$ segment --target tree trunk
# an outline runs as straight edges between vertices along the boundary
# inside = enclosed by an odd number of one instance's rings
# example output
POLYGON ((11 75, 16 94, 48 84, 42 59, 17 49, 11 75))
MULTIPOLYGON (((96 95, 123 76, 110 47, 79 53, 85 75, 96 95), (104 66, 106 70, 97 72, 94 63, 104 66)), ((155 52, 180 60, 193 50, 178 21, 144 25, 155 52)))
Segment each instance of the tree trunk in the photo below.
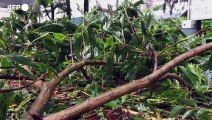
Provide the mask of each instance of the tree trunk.
POLYGON ((53 21, 54 19, 54 3, 52 1, 51 6, 51 17, 53 21))
POLYGON ((67 8, 67 15, 69 20, 71 20, 71 13, 70 0, 66 0, 67 8))
POLYGON ((88 12, 89 10, 89 1, 88 0, 84 0, 84 13, 88 12))

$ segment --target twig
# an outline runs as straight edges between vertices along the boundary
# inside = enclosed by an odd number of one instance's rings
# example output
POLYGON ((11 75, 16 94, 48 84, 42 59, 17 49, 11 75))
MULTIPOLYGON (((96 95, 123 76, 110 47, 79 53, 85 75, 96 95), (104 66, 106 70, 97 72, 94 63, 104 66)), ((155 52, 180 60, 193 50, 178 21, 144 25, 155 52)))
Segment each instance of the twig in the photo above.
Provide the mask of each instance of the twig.
POLYGON ((8 92, 17 91, 15 90, 20 90, 29 86, 40 80, 43 80, 41 79, 45 76, 43 75, 41 75, 38 79, 34 81, 23 86, 17 88, 5 89, 0 89, 0 93, 8 92))
POLYGON ((168 49, 182 42, 187 41, 188 41, 188 39, 194 36, 199 34, 201 31, 199 31, 195 33, 185 38, 184 38, 181 40, 172 45, 170 45, 166 47, 159 53, 158 52, 158 56, 161 56, 162 53, 168 49))
POLYGON ((78 63, 75 63, 68 67, 58 74, 58 75, 60 79, 61 80, 62 80, 66 77, 72 72, 79 69, 84 66, 89 65, 106 65, 107 62, 106 61, 102 61, 88 60, 84 60, 78 63))
MULTIPOLYGON (((10 75, 0 75, 0 79, 3 80, 30 80, 32 79, 27 77, 21 76, 17 76, 13 75, 9 76, 10 75)), ((44 80, 44 78, 39 79, 42 80, 44 80)))
POLYGON ((175 74, 168 73, 163 77, 162 78, 162 79, 166 78, 167 80, 169 78, 170 80, 170 78, 178 80, 180 84, 184 87, 187 87, 190 91, 192 88, 193 87, 189 85, 186 81, 187 80, 185 80, 181 77, 175 74))
MULTIPOLYGON (((160 80, 174 79, 179 81, 180 85, 182 85, 184 87, 188 88, 188 90, 191 90, 192 88, 193 87, 189 85, 186 81, 187 80, 185 80, 181 77, 175 74, 169 73, 167 73, 167 74, 160 78, 160 80)), ((150 86, 150 92, 149 96, 148 96, 141 101, 146 101, 148 99, 152 97, 154 91, 158 89, 155 89, 159 86, 157 83, 157 86, 155 82, 154 84, 150 86)), ((159 83, 163 83, 160 81, 156 82, 159 83)))
POLYGON ((54 90, 60 92, 70 92, 74 90, 76 88, 71 87, 73 88, 68 88, 58 87, 54 90))
POLYGON ((74 57, 73 52, 73 48, 72 35, 70 34, 69 36, 70 48, 71 60, 73 64, 74 62, 74 57))
POLYGON ((51 20, 53 19, 49 16, 48 12, 44 6, 44 8, 45 12, 49 19, 51 20))
POLYGON ((153 47, 152 50, 152 55, 153 59, 152 57, 153 67, 153 72, 157 70, 158 68, 158 60, 157 53, 153 47))
POLYGON ((130 115, 142 117, 143 119, 144 115, 144 114, 134 111, 132 111, 132 110, 121 107, 121 110, 126 113, 129 113, 130 115))

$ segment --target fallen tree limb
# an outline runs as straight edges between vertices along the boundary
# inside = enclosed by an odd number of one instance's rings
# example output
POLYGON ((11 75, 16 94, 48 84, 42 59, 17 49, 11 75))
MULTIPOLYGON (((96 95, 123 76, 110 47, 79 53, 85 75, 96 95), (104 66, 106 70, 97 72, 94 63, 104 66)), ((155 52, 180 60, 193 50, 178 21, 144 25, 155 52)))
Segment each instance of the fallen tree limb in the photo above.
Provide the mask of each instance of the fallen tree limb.
POLYGON ((85 60, 83 61, 82 61, 78 63, 76 63, 68 67, 58 74, 58 78, 59 76, 60 80, 63 80, 65 78, 71 73, 76 70, 80 69, 84 66, 88 65, 92 66, 97 65, 106 65, 106 62, 105 61, 101 61, 89 60, 85 60))
POLYGON ((152 84, 158 80, 167 73, 175 67, 185 61, 195 56, 203 53, 209 50, 212 50, 212 42, 205 44, 191 50, 183 54, 182 54, 169 62, 162 67, 151 74, 141 79, 135 80, 129 83, 118 87, 111 90, 96 97, 85 101, 80 104, 70 107, 64 110, 60 111, 56 113, 51 114, 43 118, 45 120, 59 120, 64 119, 62 120, 71 119, 77 116, 81 115, 86 112, 94 109, 108 102, 118 98, 129 93, 142 89, 152 84))
POLYGON ((82 61, 78 63, 75 63, 70 66, 69 66, 63 70, 63 71, 58 74, 59 80, 53 80, 45 82, 43 84, 40 92, 36 99, 32 105, 29 111, 29 115, 24 119, 27 120, 36 119, 41 118, 45 107, 48 103, 50 100, 52 96, 53 92, 58 84, 60 83, 60 81, 67 77, 72 72, 82 68, 83 66, 90 65, 106 65, 106 62, 104 61, 86 60, 82 61))

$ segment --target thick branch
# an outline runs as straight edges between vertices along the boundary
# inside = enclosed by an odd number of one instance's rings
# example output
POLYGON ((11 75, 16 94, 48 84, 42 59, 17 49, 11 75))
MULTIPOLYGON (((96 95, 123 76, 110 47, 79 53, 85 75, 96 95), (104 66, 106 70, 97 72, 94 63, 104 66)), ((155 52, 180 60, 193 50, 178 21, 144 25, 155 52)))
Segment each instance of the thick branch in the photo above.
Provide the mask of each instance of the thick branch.
POLYGON ((56 119, 54 120, 65 119, 70 119, 76 116, 78 116, 90 110, 92 110, 108 102, 118 98, 129 93, 142 89, 157 81, 159 79, 175 67, 185 61, 195 56, 212 49, 212 42, 205 44, 200 46, 185 53, 177 57, 166 64, 164 66, 157 70, 153 73, 141 79, 135 80, 129 83, 118 87, 105 93, 98 96, 94 98, 87 100, 82 103, 68 108, 59 112, 53 114, 47 115, 49 116, 44 117, 44 120, 49 120, 56 119))
POLYGON ((62 80, 66 77, 71 73, 76 70, 80 69, 84 66, 89 65, 93 65, 91 66, 96 65, 106 65, 106 62, 105 61, 101 61, 89 60, 85 60, 78 63, 75 63, 72 65, 68 67, 58 74, 58 76, 60 79, 61 80, 62 80))
MULTIPOLYGON (((86 80, 90 80, 91 79, 88 75, 86 71, 82 66, 80 69, 80 71, 85 78, 86 80)), ((73 54, 72 56, 72 63, 77 62, 79 61, 77 59, 73 57, 73 54)))
MULTIPOLYGON (((61 81, 56 80, 52 80, 44 83, 43 84, 40 94, 37 97, 35 101, 32 105, 29 111, 29 115, 26 118, 26 120, 29 120, 34 118, 32 117, 36 117, 40 118, 42 116, 43 112, 44 109, 46 105, 47 105, 51 98, 54 90, 59 83, 61 81)), ((80 62, 79 63, 75 63, 68 67, 58 74, 58 78, 59 76, 60 80, 62 80, 66 77, 72 72, 82 68, 83 66, 90 65, 106 65, 106 62, 104 61, 85 60, 80 62)))

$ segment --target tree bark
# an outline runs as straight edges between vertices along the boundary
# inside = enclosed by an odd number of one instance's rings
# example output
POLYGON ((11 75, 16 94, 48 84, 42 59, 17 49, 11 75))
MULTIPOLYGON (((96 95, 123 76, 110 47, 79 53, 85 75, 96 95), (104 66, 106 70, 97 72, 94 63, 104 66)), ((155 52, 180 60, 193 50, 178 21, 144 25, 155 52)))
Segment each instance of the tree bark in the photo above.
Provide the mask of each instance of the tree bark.
POLYGON ((70 0, 66 0, 67 8, 67 12, 66 10, 68 18, 70 21, 71 19, 71 13, 70 0))
POLYGON ((64 110, 60 111, 56 113, 51 114, 43 118, 43 120, 66 120, 71 119, 77 116, 81 115, 86 112, 94 109, 108 102, 118 98, 129 93, 136 91, 143 88, 147 87, 158 80, 163 76, 166 74, 175 67, 185 61, 195 56, 203 53, 209 50, 212 50, 212 42, 205 44, 200 46, 185 53, 177 57, 166 64, 162 67, 151 74, 143 78, 136 80, 133 81, 127 84, 120 86, 98 96, 94 98, 92 98, 74 106, 68 108, 64 110))
POLYGON ((88 0, 84 0, 84 13, 88 12, 89 10, 89 1, 88 0))
POLYGON ((103 61, 86 60, 78 63, 74 63, 74 64, 68 67, 58 74, 59 80, 53 80, 46 82, 43 83, 42 88, 39 94, 34 102, 31 107, 29 111, 29 113, 25 119, 26 120, 31 120, 41 118, 44 111, 46 105, 47 105, 51 98, 54 90, 56 87, 60 82, 60 80, 62 80, 66 77, 71 73, 79 69, 84 66, 89 65, 106 65, 106 63, 107 62, 103 61))
POLYGON ((54 7, 54 3, 52 1, 51 6, 51 19, 54 20, 54 12, 55 8, 54 7))

